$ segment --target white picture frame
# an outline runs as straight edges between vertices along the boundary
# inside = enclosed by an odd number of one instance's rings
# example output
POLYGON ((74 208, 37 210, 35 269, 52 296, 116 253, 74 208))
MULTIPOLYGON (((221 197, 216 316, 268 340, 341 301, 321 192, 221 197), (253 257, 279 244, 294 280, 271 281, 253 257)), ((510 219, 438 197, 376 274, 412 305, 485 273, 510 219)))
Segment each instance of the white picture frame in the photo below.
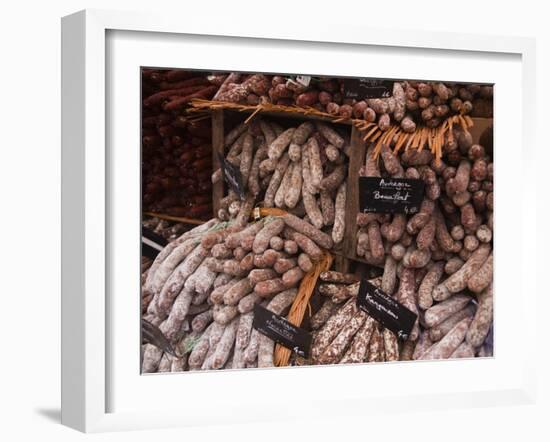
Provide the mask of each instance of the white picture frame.
MULTIPOLYGON (((374 410, 373 401, 376 397, 376 411, 400 412, 414 404, 415 409, 462 408, 471 406, 472 401, 481 406, 533 403, 535 395, 535 360, 528 357, 534 353, 536 323, 524 314, 536 303, 536 270, 527 265, 527 256, 535 256, 536 193, 526 187, 508 184, 513 165, 520 176, 527 176, 535 163, 534 129, 535 73, 535 40, 525 38, 348 27, 336 25, 330 36, 315 26, 278 27, 266 24, 217 22, 197 17, 183 25, 176 16, 87 10, 62 18, 62 417, 62 424, 86 432, 196 425, 294 418, 298 416, 334 416, 335 410, 327 405, 328 401, 338 401, 338 414, 365 414, 374 410), (120 161, 109 149, 109 143, 117 143, 117 131, 108 132, 106 122, 117 118, 117 111, 109 108, 110 81, 118 81, 108 67, 119 54, 108 41, 110 35, 138 32, 141 40, 149 38, 177 40, 211 38, 223 43, 223 36, 258 47, 265 43, 277 49, 303 45, 322 51, 400 48, 404 51, 425 50, 435 57, 447 54, 470 54, 481 62, 491 54, 511 58, 519 70, 520 88, 515 97, 521 110, 521 124, 510 127, 495 92, 495 140, 501 146, 512 140, 520 143, 513 156, 499 155, 496 176, 497 238, 505 238, 507 230, 515 228, 520 234, 508 250, 495 248, 497 267, 506 270, 506 255, 521 256, 521 279, 506 286, 499 282, 499 270, 496 274, 497 299, 496 316, 497 357, 484 361, 456 361, 368 366, 369 376, 399 376, 406 368, 411 376, 423 376, 428 370, 438 381, 427 391, 407 390, 398 382, 384 393, 360 389, 356 382, 364 373, 365 366, 261 370, 141 377, 136 363, 135 384, 128 383, 117 395, 128 395, 116 403, 135 402, 131 389, 148 399, 180 384, 195 384, 196 389, 187 390, 191 396, 202 388, 227 388, 234 394, 236 385, 251 384, 231 403, 234 413, 224 413, 224 398, 217 399, 213 408, 202 402, 194 408, 176 407, 169 403, 162 409, 149 409, 137 402, 135 407, 113 406, 111 393, 119 387, 112 379, 122 379, 112 364, 117 335, 115 324, 119 320, 109 291, 132 273, 117 272, 117 281, 113 282, 111 266, 127 251, 111 245, 120 239, 113 207, 125 190, 117 186, 117 178, 123 171, 120 161), (308 395, 317 372, 328 378, 342 377, 339 370, 346 370, 342 391, 354 390, 353 394, 339 394, 338 388, 330 389, 324 398, 308 395), (438 390, 445 377, 459 372, 482 376, 497 370, 492 384, 457 382, 454 392, 438 390), (517 308, 513 326, 523 328, 522 347, 515 362, 508 358, 507 347, 514 345, 510 315, 517 308), (273 400, 281 385, 272 385, 274 380, 289 386, 292 391, 302 388, 307 399, 293 401, 273 400), (521 200, 520 222, 506 219, 511 203, 516 210, 521 200), (512 304, 498 290, 520 291, 512 304), (508 128, 510 140, 499 138, 503 127, 508 128)), ((127 239, 139 230, 138 219, 134 220, 127 239)), ((223 61, 205 68, 224 69, 223 61)), ((129 354, 116 357, 139 358, 130 348, 129 354)), ((481 72, 473 76, 479 80, 490 79, 481 72)), ((132 254, 140 249, 136 238, 132 254)), ((139 151, 139 144, 130 144, 130 148, 139 151)), ((226 68, 246 67, 237 63, 226 68)), ((129 172, 132 179, 140 170, 129 172)), ((135 213, 135 203, 127 213, 135 213)), ((261 56, 254 63, 263 63, 261 56)))

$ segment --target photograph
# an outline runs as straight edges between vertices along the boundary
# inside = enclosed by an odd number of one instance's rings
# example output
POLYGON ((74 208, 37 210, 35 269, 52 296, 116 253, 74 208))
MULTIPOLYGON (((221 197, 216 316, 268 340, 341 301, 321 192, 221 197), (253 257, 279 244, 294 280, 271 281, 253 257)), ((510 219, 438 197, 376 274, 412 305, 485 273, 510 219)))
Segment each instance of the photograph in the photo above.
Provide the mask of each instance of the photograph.
POLYGON ((494 356, 493 299, 493 150, 493 84, 430 79, 404 79, 335 77, 316 74, 203 71, 173 67, 141 66, 141 276, 141 337, 141 374, 201 371, 403 362, 465 358, 489 358, 494 356))

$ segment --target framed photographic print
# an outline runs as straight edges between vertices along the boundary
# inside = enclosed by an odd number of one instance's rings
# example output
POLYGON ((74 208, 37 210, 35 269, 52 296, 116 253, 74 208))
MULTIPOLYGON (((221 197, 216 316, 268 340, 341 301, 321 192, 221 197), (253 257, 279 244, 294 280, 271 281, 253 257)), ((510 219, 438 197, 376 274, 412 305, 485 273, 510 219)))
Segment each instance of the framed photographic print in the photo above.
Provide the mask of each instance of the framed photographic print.
POLYGON ((331 41, 308 26, 284 35, 270 28, 234 28, 199 20, 184 27, 171 18, 86 10, 63 19, 63 423, 84 432, 252 421, 312 416, 365 414, 373 410, 431 409, 532 401, 534 379, 528 356, 534 344, 528 338, 536 325, 523 314, 535 296, 533 270, 522 264, 533 246, 534 203, 522 180, 533 152, 529 103, 534 93, 532 40, 415 32, 372 32, 368 29, 342 28, 331 41))

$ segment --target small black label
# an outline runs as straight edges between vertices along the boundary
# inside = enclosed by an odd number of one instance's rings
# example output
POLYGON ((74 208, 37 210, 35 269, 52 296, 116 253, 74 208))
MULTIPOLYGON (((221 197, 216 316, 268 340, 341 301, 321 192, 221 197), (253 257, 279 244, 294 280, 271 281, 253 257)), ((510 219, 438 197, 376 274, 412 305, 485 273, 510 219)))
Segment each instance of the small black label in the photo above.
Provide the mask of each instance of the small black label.
POLYGON ((146 227, 142 227, 142 255, 150 258, 154 260, 159 253, 168 243, 166 239, 146 227))
POLYGON ((357 307, 364 311, 387 328, 396 334, 398 338, 407 339, 417 319, 417 315, 399 303, 392 297, 388 295, 372 284, 366 279, 362 278, 357 299, 357 307))
POLYGON ((344 79, 344 97, 347 98, 359 100, 377 98, 390 98, 393 94, 393 86, 394 82, 390 80, 364 79, 344 79))
POLYGON ((365 213, 373 212, 382 213, 399 213, 412 214, 417 213, 423 200, 425 184, 423 180, 418 179, 367 177, 359 177, 360 201, 360 210, 365 213))
POLYGON ((237 193, 241 199, 245 199, 245 187, 242 181, 242 176, 239 168, 228 161, 220 154, 218 154, 221 167, 223 173, 224 179, 231 189, 237 193))
POLYGON ((310 333, 290 323, 283 317, 272 312, 258 304, 255 304, 254 311, 253 328, 274 341, 293 351, 300 356, 304 357, 308 357, 312 339, 312 337, 310 333))

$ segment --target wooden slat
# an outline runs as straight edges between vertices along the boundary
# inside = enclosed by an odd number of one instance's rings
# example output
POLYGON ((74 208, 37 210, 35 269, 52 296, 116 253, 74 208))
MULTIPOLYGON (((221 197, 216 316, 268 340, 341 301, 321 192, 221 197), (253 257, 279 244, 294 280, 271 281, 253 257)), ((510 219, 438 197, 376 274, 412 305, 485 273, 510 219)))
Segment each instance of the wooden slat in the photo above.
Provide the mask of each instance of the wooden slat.
POLYGON ((365 161, 366 155, 366 143, 363 141, 361 132, 354 126, 352 126, 350 145, 346 197, 346 223, 343 246, 343 254, 347 257, 355 257, 356 239, 357 231, 356 216, 359 211, 359 170, 365 161))
MULTIPOLYGON (((212 162, 213 166, 213 171, 217 170, 221 167, 218 154, 224 155, 224 117, 222 109, 216 109, 212 111, 212 150, 213 158, 212 162)), ((223 178, 217 182, 213 184, 212 189, 213 217, 216 218, 220 207, 220 202, 224 195, 224 182, 223 178)))

